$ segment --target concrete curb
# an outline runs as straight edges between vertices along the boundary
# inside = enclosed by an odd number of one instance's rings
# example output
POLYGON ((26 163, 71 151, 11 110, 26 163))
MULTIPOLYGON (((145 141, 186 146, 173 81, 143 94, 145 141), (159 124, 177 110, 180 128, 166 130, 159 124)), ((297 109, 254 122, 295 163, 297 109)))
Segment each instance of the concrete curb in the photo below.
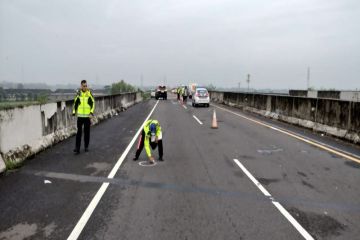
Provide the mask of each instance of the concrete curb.
POLYGON ((255 108, 250 107, 236 104, 230 102, 220 101, 214 101, 214 102, 232 107, 241 109, 241 110, 253 113, 277 120, 313 130, 313 131, 325 133, 332 136, 337 137, 341 139, 346 140, 355 144, 360 144, 360 134, 353 132, 347 130, 329 126, 311 121, 292 117, 282 115, 277 113, 264 110, 260 110, 255 108))
POLYGON ((6 169, 6 167, 5 163, 2 158, 1 153, 0 155, 0 173, 4 172, 6 169))
MULTIPOLYGON (((3 156, 0 155, 0 172, 6 171, 6 166, 4 160, 15 163, 20 163, 32 156, 76 134, 76 126, 69 126, 69 127, 59 130, 47 135, 43 136, 37 140, 22 146, 13 149, 3 154, 3 156)), ((125 101, 122 106, 114 109, 110 109, 96 116, 92 121, 92 125, 96 125, 105 120, 114 116, 132 106, 140 102, 143 99, 138 99, 135 101, 126 103, 125 101)))

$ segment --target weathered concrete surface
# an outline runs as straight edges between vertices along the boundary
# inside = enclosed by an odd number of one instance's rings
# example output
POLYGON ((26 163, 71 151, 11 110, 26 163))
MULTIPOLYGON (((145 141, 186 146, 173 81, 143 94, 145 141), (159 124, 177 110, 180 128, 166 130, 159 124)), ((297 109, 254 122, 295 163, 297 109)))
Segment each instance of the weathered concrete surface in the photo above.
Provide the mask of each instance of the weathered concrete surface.
POLYGON ((345 100, 346 101, 359 102, 360 100, 360 92, 358 91, 330 91, 304 90, 289 90, 289 94, 290 96, 299 97, 318 98, 333 99, 345 100))
POLYGON ((6 170, 6 166, 4 161, 3 160, 1 154, 0 157, 0 173, 6 170))
MULTIPOLYGON (((0 111, 0 153, 5 162, 9 162, 18 163, 31 156, 58 142, 63 140, 76 133, 76 117, 72 117, 72 110, 73 100, 58 102, 41 105, 37 105, 0 111)), ((95 117, 91 120, 93 125, 120 112, 125 110, 134 104, 142 101, 141 93, 128 93, 116 95, 96 97, 95 117)))
POLYGON ((315 131, 322 132, 360 144, 360 103, 333 99, 327 99, 287 96, 262 95, 262 94, 222 92, 210 92, 211 99, 212 101, 239 108, 271 118, 279 120, 311 129, 315 131))

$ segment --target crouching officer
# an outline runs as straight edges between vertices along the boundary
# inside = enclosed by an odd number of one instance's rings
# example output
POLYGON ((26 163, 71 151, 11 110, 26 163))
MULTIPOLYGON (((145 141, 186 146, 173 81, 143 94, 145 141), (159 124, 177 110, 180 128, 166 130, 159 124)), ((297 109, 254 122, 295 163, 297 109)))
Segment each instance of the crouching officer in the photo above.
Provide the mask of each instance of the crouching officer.
POLYGON ((137 149, 136 154, 133 160, 136 161, 139 157, 144 146, 145 144, 145 150, 151 164, 155 163, 154 158, 151 154, 151 151, 150 146, 154 151, 158 145, 159 161, 163 161, 163 153, 162 134, 161 127, 158 121, 156 120, 151 120, 151 119, 146 122, 141 134, 138 145, 137 149))
POLYGON ((73 111, 73 116, 77 115, 77 124, 76 145, 74 151, 75 155, 80 153, 81 140, 82 134, 82 127, 84 124, 84 138, 85 152, 89 151, 88 150, 90 138, 90 132, 91 118, 93 117, 95 106, 95 101, 93 96, 89 89, 87 88, 87 84, 86 80, 81 80, 81 88, 78 92, 74 100, 73 111))

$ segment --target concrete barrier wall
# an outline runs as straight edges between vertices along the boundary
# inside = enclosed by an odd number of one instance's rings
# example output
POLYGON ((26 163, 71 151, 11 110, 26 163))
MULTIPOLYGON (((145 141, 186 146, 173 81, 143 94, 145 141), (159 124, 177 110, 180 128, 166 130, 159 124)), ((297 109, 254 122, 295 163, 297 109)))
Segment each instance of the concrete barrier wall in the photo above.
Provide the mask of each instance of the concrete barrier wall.
MULTIPOLYGON (((9 164, 18 163, 31 156, 56 143, 63 140, 76 133, 76 117, 72 116, 72 110, 73 100, 62 101, 40 105, 34 105, 4 110, 0 110, 0 173, 4 168, 4 161, 9 164)), ((93 124, 97 124, 101 120, 108 118, 138 102, 142 101, 141 93, 126 93, 117 95, 95 97, 95 116, 92 120, 93 124)))
POLYGON ((355 143, 360 143, 360 102, 355 102, 332 99, 311 98, 305 97, 283 96, 243 93, 221 92, 210 91, 210 97, 212 101, 254 112, 262 115, 308 128, 331 135, 349 140, 355 143))

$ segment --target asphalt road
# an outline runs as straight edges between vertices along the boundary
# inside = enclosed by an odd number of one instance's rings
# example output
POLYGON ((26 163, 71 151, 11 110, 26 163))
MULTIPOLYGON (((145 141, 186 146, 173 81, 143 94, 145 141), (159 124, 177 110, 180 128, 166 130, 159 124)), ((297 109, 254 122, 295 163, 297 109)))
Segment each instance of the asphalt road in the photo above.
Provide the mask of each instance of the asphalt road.
POLYGON ((119 239, 307 239, 360 239, 360 164, 346 158, 247 119, 243 116, 295 133, 350 153, 356 156, 360 154, 359 148, 328 137, 323 137, 299 128, 265 119, 230 108, 214 105, 208 108, 194 108, 190 105, 183 106, 173 98, 166 101, 151 100, 137 105, 91 129, 90 152, 73 155, 74 137, 66 140, 41 153, 28 162, 20 169, 0 177, 0 239, 68 239, 119 239), (132 159, 136 150, 135 135, 152 109, 151 118, 159 120, 163 130, 164 162, 158 162, 153 166, 140 166, 146 162, 145 150, 136 163, 132 159), (216 109, 219 129, 211 129, 212 113, 216 109))

